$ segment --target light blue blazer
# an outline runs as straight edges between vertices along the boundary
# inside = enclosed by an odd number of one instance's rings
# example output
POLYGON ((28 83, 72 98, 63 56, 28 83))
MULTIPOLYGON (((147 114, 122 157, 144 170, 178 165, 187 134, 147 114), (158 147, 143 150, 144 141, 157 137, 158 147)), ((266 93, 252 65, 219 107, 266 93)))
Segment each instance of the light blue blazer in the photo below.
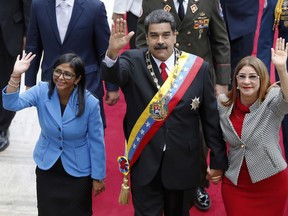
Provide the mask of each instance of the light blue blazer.
POLYGON ((44 170, 50 169, 60 156, 65 171, 72 176, 78 177, 85 176, 90 176, 94 179, 104 179, 106 175, 106 161, 103 126, 100 114, 99 102, 92 94, 87 91, 85 100, 85 111, 80 117, 76 117, 78 109, 77 105, 78 103, 77 92, 76 88, 71 95, 62 117, 58 94, 56 88, 50 100, 48 97, 48 83, 44 82, 40 82, 39 84, 20 94, 19 91, 12 93, 6 93, 6 87, 2 90, 3 100, 3 105, 6 110, 18 111, 27 107, 35 106, 37 109, 39 122, 41 129, 41 133, 34 149, 33 157, 38 167, 44 170))

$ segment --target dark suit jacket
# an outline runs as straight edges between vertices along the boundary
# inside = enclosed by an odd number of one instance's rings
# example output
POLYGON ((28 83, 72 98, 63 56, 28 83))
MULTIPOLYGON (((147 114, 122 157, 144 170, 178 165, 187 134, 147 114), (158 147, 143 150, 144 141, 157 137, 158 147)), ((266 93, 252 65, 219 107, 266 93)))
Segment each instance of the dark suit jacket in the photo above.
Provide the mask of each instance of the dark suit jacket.
MULTIPOLYGON (((270 74, 271 54, 271 47, 273 47, 274 37, 275 32, 273 29, 274 19, 275 19, 274 15, 274 11, 277 3, 277 0, 267 0, 267 3, 262 15, 259 34, 258 44, 257 57, 261 59, 265 64, 270 74)), ((278 27, 278 37, 280 37, 284 38, 287 43, 288 39, 288 25, 284 23, 286 22, 287 24, 288 13, 287 15, 287 11, 286 14, 283 13, 281 18, 280 19, 279 26, 274 29, 276 30, 278 27)), ((284 3, 288 4, 288 0, 284 0, 284 3)), ((287 69, 288 67, 288 60, 287 62, 287 69)), ((277 74, 276 72, 277 80, 278 78, 277 74)), ((288 9, 285 10, 288 11, 288 9)))
POLYGON ((252 33, 256 31, 258 14, 259 8, 259 0, 220 0, 223 9, 224 15, 225 20, 226 20, 228 32, 231 40, 234 40, 245 35, 252 33))
MULTIPOLYGON (((203 131, 207 146, 211 148, 212 152, 210 156, 211 160, 211 168, 221 169, 225 169, 227 165, 226 146, 222 138, 222 134, 220 130, 216 99, 214 95, 214 89, 211 80, 207 62, 205 62, 202 66, 195 79, 188 89, 179 103, 163 125, 145 147, 140 156, 132 168, 131 173, 134 179, 141 185, 145 185, 151 181, 159 169, 162 159, 162 180, 166 188, 175 189, 186 189, 198 186, 200 182, 200 157, 199 152, 202 147, 202 143, 199 131, 199 118, 201 118, 203 126, 203 131), (200 107, 195 110, 191 109, 191 101, 196 97, 200 97, 200 107), (164 143, 166 146, 165 155, 163 152, 164 143)), ((101 75, 104 80, 111 82, 120 86, 124 94, 127 106, 124 122, 124 132, 127 140, 132 129, 136 121, 157 91, 156 86, 149 72, 145 63, 145 50, 130 50, 123 53, 114 66, 109 69, 104 63, 101 69, 101 75)), ((161 80, 159 71, 154 60, 153 62, 154 70, 159 80, 161 80)))
POLYGON ((189 0, 185 17, 181 22, 175 8, 173 0, 169 0, 165 1, 161 0, 144 0, 142 5, 143 7, 143 13, 138 22, 136 44, 139 47, 146 47, 146 33, 144 27, 144 19, 148 14, 157 9, 163 9, 168 6, 172 9, 169 11, 175 18, 177 29, 177 41, 175 45, 178 48, 186 52, 194 54, 201 57, 206 61, 209 62, 210 68, 213 75, 213 80, 218 84, 229 84, 231 75, 230 58, 230 49, 228 35, 223 17, 221 16, 221 12, 219 8, 219 0, 201 0, 199 1, 189 0), (208 21, 208 25, 202 28, 198 28, 196 22, 208 21), (190 6, 196 5, 198 9, 193 14, 190 6))
POLYGON ((32 0, 14 0, 10 1, 4 0, 0 0, 0 26, 4 43, 8 51, 11 56, 16 56, 22 52, 23 44, 23 38, 26 32, 27 27, 28 29, 29 13, 32 0))
MULTIPOLYGON (((107 49, 110 32, 109 26, 107 21, 106 10, 103 2, 96 0, 75 0, 71 18, 63 44, 61 42, 58 30, 56 18, 55 0, 33 0, 31 10, 31 20, 27 35, 27 43, 26 52, 32 52, 36 54, 36 58, 32 63, 30 68, 25 74, 25 82, 26 86, 31 86, 35 85, 37 73, 39 68, 42 53, 44 50, 43 61, 41 66, 42 72, 42 80, 50 80, 51 78, 53 63, 54 65, 56 59, 61 55, 68 52, 73 52, 80 56, 85 63, 86 77, 86 88, 99 98, 102 98, 104 93, 102 83, 99 74, 99 65, 102 57, 107 49)), ((110 85, 106 86, 107 90, 117 90, 115 86, 110 85)))

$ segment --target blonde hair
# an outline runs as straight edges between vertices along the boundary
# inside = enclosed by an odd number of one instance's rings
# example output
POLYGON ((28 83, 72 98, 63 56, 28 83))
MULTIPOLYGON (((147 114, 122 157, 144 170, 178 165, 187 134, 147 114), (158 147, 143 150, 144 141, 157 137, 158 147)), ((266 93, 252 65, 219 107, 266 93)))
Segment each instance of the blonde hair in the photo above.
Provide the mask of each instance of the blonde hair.
POLYGON ((227 101, 222 101, 221 103, 225 106, 231 106, 236 100, 239 95, 239 92, 237 88, 237 81, 236 77, 241 69, 245 66, 249 66, 253 68, 259 76, 260 83, 260 87, 258 97, 259 101, 263 101, 264 100, 268 90, 271 85, 270 80, 267 69, 265 65, 259 58, 251 56, 247 56, 242 59, 238 64, 235 69, 232 82, 232 89, 225 95, 229 98, 228 99, 227 101))

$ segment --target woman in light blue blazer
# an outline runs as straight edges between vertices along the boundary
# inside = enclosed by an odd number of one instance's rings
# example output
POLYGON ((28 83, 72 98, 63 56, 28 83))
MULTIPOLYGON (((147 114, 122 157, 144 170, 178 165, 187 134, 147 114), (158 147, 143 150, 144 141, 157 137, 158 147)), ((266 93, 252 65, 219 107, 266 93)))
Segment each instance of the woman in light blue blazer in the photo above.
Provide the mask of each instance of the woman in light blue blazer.
POLYGON ((279 132, 283 116, 288 113, 288 77, 286 64, 288 48, 288 42, 285 49, 285 40, 281 38, 277 38, 275 49, 271 49, 272 61, 277 69, 279 75, 281 88, 277 85, 270 85, 270 81, 267 69, 262 61, 255 57, 245 57, 237 65, 233 79, 232 90, 226 94, 219 95, 218 104, 220 119, 220 123, 223 133, 223 135, 229 146, 228 161, 228 168, 225 173, 222 183, 222 195, 226 211, 228 216, 257 215, 287 215, 284 210, 288 205, 288 176, 287 165, 280 148, 279 143, 279 132))
POLYGON ((103 126, 100 113, 99 101, 89 92, 85 88, 85 73, 84 64, 80 58, 74 54, 64 54, 57 61, 54 66, 51 82, 41 82, 23 93, 19 94, 19 86, 21 75, 30 67, 30 62, 34 59, 35 55, 23 53, 22 57, 18 56, 14 68, 7 86, 2 90, 4 108, 9 110, 16 111, 23 109, 27 107, 35 106, 37 109, 41 133, 35 147, 33 156, 37 166, 36 170, 38 211, 39 215, 49 216, 62 215, 74 215, 81 216, 92 215, 92 198, 91 193, 93 189, 95 195, 97 195, 106 189, 103 181, 106 175, 106 162, 104 140, 103 126))

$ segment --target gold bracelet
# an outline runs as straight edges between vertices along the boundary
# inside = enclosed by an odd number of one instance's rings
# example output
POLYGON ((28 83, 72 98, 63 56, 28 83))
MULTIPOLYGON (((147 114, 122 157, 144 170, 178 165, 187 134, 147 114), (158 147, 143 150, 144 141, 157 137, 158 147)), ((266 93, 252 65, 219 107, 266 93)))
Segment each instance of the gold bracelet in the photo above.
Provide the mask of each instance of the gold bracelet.
POLYGON ((18 82, 16 81, 11 77, 10 76, 10 81, 11 81, 16 84, 19 84, 20 83, 20 79, 18 82))
POLYGON ((20 86, 18 85, 11 84, 11 82, 9 81, 8 84, 9 85, 12 87, 17 88, 20 86))

